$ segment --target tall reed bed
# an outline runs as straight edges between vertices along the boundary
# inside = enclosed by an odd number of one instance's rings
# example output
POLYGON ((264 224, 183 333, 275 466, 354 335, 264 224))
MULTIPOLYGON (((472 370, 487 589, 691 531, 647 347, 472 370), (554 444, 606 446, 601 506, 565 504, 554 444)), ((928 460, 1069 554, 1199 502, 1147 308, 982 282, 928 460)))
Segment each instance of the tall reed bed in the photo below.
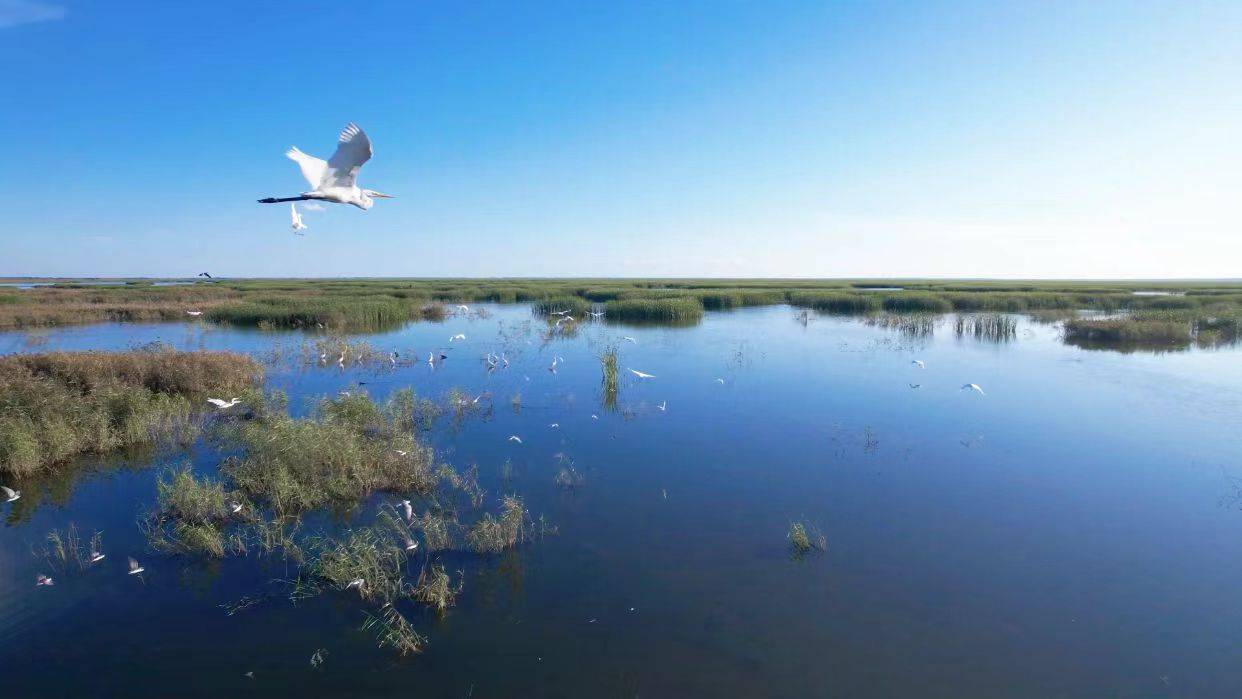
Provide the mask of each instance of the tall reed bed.
POLYGON ((158 349, 149 351, 21 354, 0 357, 0 471, 22 476, 51 468, 83 453, 100 454, 122 448, 154 444, 167 440, 186 441, 196 434, 194 415, 208 407, 203 400, 208 395, 231 397, 257 381, 260 367, 247 356, 220 352, 180 352, 158 349))
POLYGON ((609 301, 605 303, 605 318, 610 321, 690 324, 698 322, 704 314, 704 307, 697 299, 679 297, 675 298, 647 299, 628 299, 609 301))

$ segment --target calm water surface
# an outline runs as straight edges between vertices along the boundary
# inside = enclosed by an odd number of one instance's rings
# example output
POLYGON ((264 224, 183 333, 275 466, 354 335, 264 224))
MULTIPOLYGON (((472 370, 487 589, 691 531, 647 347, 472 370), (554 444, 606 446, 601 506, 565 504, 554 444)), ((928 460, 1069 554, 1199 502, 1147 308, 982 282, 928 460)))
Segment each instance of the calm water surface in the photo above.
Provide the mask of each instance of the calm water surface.
MULTIPOLYGON (((444 458, 461 469, 475 462, 491 499, 512 489, 561 532, 495 558, 448 557, 466 580, 459 604, 444 617, 402 608, 431 644, 418 657, 395 658, 360 630, 365 606, 352 595, 329 593, 296 606, 277 598, 229 617, 220 607, 287 575, 280 560, 200 562, 148 553, 135 521, 153 502, 160 469, 189 460, 212 474, 220 456, 201 443, 188 452, 85 461, 67 478, 22 484, 23 498, 0 511, 0 660, 6 696, 222 696, 637 697, 1236 697, 1242 694, 1242 357, 1238 349, 1129 354, 1064 347, 1054 327, 1020 322, 1017 340, 1001 344, 958 338, 943 324, 933 338, 913 338, 848 319, 812 317, 804 324, 784 306, 713 314, 693 328, 584 326, 577 336, 543 343, 525 306, 495 306, 488 318, 456 318, 365 336, 373 346, 423 360, 394 370, 300 366, 301 334, 223 329, 204 324, 108 325, 0 336, 0 352, 129 348, 157 340, 184 349, 231 349, 264 359, 268 387, 284 389, 299 412, 318 396, 364 387, 377 399, 402 386, 437 398, 452 387, 493 392, 496 408, 480 419, 441 424, 431 439, 444 458), (34 577, 48 567, 31 553, 51 528, 102 529, 107 561, 86 573, 60 575, 54 588, 35 588, 34 577), (624 381, 616 413, 600 408, 598 351, 623 337, 620 363, 658 378, 624 381), (827 553, 791 559, 785 535, 791 520, 814 521, 828 538, 827 553), (555 488, 556 453, 572 458, 587 480, 575 493, 555 488), (424 359, 458 332, 468 336, 434 372, 424 359), (505 348, 513 364, 489 375, 480 357, 505 348), (147 565, 145 583, 123 573, 131 553, 147 565), (308 661, 318 647, 329 652, 318 671, 308 661), (986 397, 958 390, 969 381, 984 387, 986 397), (514 466, 510 486, 499 479, 506 459, 514 466), (554 354, 565 358, 555 374, 546 370, 554 354), (508 405, 515 391, 523 395, 520 413, 508 405)), ((370 522, 377 500, 317 525, 329 529, 370 522)))

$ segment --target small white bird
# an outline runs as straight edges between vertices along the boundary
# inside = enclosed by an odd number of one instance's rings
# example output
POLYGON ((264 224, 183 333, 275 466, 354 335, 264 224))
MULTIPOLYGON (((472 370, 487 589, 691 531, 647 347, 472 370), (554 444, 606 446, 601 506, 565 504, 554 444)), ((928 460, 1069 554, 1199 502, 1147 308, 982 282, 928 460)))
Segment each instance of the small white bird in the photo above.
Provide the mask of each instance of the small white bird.
POLYGON ((231 514, 238 514, 242 512, 243 504, 233 501, 228 504, 231 514))
POLYGON ((628 336, 623 336, 622 339, 624 341, 628 341, 628 342, 636 344, 637 342, 635 338, 628 336))
POLYGON ((722 385, 724 385, 726 381, 722 378, 716 378, 715 381, 716 382, 722 385))
POLYGON ((396 366, 398 357, 398 353, 394 351, 390 355, 390 362, 392 366, 396 366))
POLYGON ((270 197, 258 200, 261 204, 311 200, 353 205, 365 211, 373 207, 373 198, 394 198, 376 191, 357 187, 356 180, 359 170, 372 156, 372 145, 367 136, 355 123, 349 123, 340 134, 335 152, 328 161, 304 153, 295 147, 291 147, 286 153, 287 157, 297 163, 303 176, 312 188, 298 196, 278 198, 270 197))
POLYGON ((416 550, 418 545, 413 539, 407 535, 404 537, 405 543, 405 549, 407 552, 416 550))
POLYGON ((106 555, 100 552, 96 551, 92 551, 90 554, 90 563, 94 564, 99 562, 105 559, 106 555))
POLYGON ((910 363, 916 367, 924 370, 925 366, 924 361, 915 359, 910 363))
POLYGON ((598 420, 599 419, 598 415, 594 414, 593 413, 590 417, 594 420, 598 420))
POLYGON ((427 361, 429 365, 434 367, 434 353, 429 353, 428 359, 427 361))
POLYGON ((660 411, 666 411, 667 401, 662 401, 661 403, 656 406, 660 411))
POLYGON ((55 584, 52 578, 46 575, 40 574, 36 576, 36 586, 52 586, 55 584))
POLYGON ((637 377, 643 379, 655 378, 655 376, 650 374, 635 370, 631 368, 627 368, 628 372, 629 371, 637 377))
POLYGON ((980 386, 974 383, 969 383, 962 386, 960 390, 971 390, 977 392, 981 395, 986 395, 986 393, 982 390, 980 386))
POLYGON ((6 503, 10 503, 18 500, 21 496, 21 492, 5 486, 0 486, 0 491, 4 494, 6 503))
POLYGON ((361 578, 357 578, 352 580, 346 585, 345 589, 358 588, 360 591, 365 584, 365 579, 361 578))
POLYGON ((467 337, 463 334, 458 334, 450 337, 449 340, 451 342, 457 341, 459 340, 464 341, 467 337))
POLYGON ((145 568, 138 563, 132 556, 128 558, 129 575, 136 575, 144 572, 145 568))
POLYGON ((240 398, 234 398, 230 401, 225 401, 224 399, 216 398, 208 398, 207 401, 221 410, 230 408, 236 405, 240 402, 240 398))
POLYGON ((917 389, 921 387, 921 384, 914 383, 910 383, 908 384, 911 389, 917 389))
POLYGON ((512 435, 508 437, 508 441, 513 442, 515 442, 519 444, 522 444, 522 440, 519 436, 515 435, 512 435))
POLYGON ((588 311, 588 315, 592 316, 592 317, 597 319, 602 317, 606 314, 603 312, 598 312, 588 311))
POLYGON ((555 429, 560 427, 559 423, 549 423, 549 428, 555 429))
POLYGON ((412 523, 414 518, 412 506, 410 500, 406 499, 401 501, 403 513, 407 523, 412 523))
POLYGON ((550 315, 555 315, 560 316, 565 315, 569 313, 569 310, 561 310, 559 311, 554 311, 550 312, 550 315))
POLYGON ((187 310, 186 313, 187 315, 195 317, 201 316, 203 312, 198 310, 187 310))
POLYGON ((297 212, 296 205, 291 203, 290 205, 291 217, 291 226, 294 233, 300 235, 304 235, 300 232, 308 227, 303 223, 302 216, 297 212))

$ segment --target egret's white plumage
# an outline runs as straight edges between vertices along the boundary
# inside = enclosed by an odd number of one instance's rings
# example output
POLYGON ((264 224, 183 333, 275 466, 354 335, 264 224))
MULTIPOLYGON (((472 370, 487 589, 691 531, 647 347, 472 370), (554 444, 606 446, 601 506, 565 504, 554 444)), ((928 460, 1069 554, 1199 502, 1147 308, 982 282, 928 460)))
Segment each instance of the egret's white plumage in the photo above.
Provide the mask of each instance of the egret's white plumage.
POLYGON ((522 441, 522 440, 519 436, 515 435, 512 435, 508 437, 508 441, 515 442, 521 445, 522 441))
POLYGON ((52 586, 55 584, 52 578, 46 575, 40 574, 36 576, 36 586, 52 586))
POLYGON ((236 405, 240 402, 240 398, 234 398, 230 401, 218 398, 208 398, 206 401, 222 410, 230 408, 236 405))
POLYGON ((187 310, 186 313, 187 315, 195 317, 201 316, 203 312, 196 310, 187 310))
POLYGON ((460 341, 458 340, 464 341, 466 338, 465 334, 458 334, 450 337, 449 340, 451 342, 460 341))
POLYGON ((351 121, 340 134, 336 150, 328 161, 307 154, 292 146, 285 155, 296 163, 311 189, 296 197, 260 199, 260 203, 275 203, 283 201, 313 200, 352 205, 364 210, 372 208, 374 198, 393 198, 389 195, 358 187, 356 181, 359 170, 372 156, 373 151, 371 142, 363 130, 351 121))
POLYGON ((921 369, 925 368, 925 363, 921 360, 916 359, 911 362, 912 365, 917 367, 921 369))
POLYGON ((602 317, 606 314, 603 312, 598 312, 588 311, 588 315, 592 316, 592 317, 597 319, 602 317))
POLYGON ((296 209, 296 205, 291 203, 290 205, 292 228, 295 234, 301 235, 301 231, 308 227, 304 224, 301 216, 296 209))
POLYGON ((637 342, 635 338, 628 336, 623 336, 621 340, 636 344, 637 342))
POLYGON ((626 369, 640 379, 644 379, 655 378, 655 376, 650 374, 635 370, 631 368, 626 369))
POLYGON ((17 500, 21 497, 21 492, 5 486, 0 486, 0 492, 3 492, 5 498, 5 502, 13 502, 17 500))
POLYGON ((145 571, 145 568, 138 563, 132 556, 128 558, 129 575, 134 575, 139 574, 145 571))
POLYGON ((667 401, 662 401, 661 403, 656 406, 660 411, 666 411, 667 403, 667 401))
POLYGON ((407 523, 412 523, 414 516, 411 501, 407 499, 408 500, 401 500, 402 510, 407 523))
POLYGON ((986 393, 982 390, 980 386, 974 383, 969 383, 962 386, 960 390, 969 390, 977 392, 981 395, 986 395, 986 393))

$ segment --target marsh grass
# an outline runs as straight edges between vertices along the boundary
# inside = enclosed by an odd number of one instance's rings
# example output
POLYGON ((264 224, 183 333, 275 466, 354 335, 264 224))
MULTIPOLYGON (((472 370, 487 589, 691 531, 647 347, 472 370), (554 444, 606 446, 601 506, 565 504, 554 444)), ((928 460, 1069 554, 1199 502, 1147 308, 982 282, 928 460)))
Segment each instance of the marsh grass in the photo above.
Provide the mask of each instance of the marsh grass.
POLYGON ((616 409, 619 394, 618 367, 618 355, 616 347, 610 347, 600 354, 601 373, 602 405, 604 409, 612 411, 616 409))
POLYGON ((464 586, 464 581, 460 580, 454 585, 451 577, 441 563, 434 563, 420 572, 419 578, 410 594, 411 598, 433 609, 442 614, 447 608, 455 605, 457 597, 461 592, 464 586))
POLYGON ((380 529, 367 527, 350 531, 343 539, 322 539, 311 541, 311 547, 318 552, 309 565, 309 570, 313 576, 340 590, 347 590, 352 581, 361 579, 365 582, 359 587, 351 589, 365 599, 391 602, 404 593, 403 566, 406 558, 402 549, 395 545, 380 529))
POLYGON ((0 471, 22 476, 51 468, 81 454, 110 452, 117 449, 171 442, 186 443, 198 434, 196 416, 202 413, 205 396, 232 394, 258 380, 258 365, 246 356, 220 352, 178 352, 160 348, 125 352, 62 352, 0 356, 0 471))
POLYGON ((231 537, 228 531, 229 525, 247 519, 247 515, 241 514, 234 515, 229 506, 230 502, 243 504, 243 512, 250 512, 249 504, 237 493, 227 493, 222 483, 207 477, 197 478, 189 465, 168 472, 157 483, 157 510, 139 523, 153 549, 166 553, 221 558, 230 553, 242 555, 248 550, 244 538, 236 531, 231 537))
POLYGON ((970 336, 982 341, 997 342, 1005 342, 1013 340, 1017 334, 1017 320, 1011 316, 993 313, 991 314, 958 314, 955 323, 955 332, 958 337, 970 336))
POLYGON ((909 337, 934 337, 935 330, 942 317, 936 314, 922 313, 904 314, 882 313, 877 315, 866 316, 864 322, 871 326, 897 331, 909 337))
POLYGON ((605 302, 605 319, 609 321, 652 323, 693 324, 701 320, 704 313, 704 307, 697 298, 681 297, 672 298, 652 298, 622 299, 605 302))
POLYGON ((76 569, 83 570, 91 566, 91 552, 101 551, 101 532, 94 532, 89 542, 84 544, 81 539, 75 524, 70 522, 64 530, 53 529, 45 536, 45 546, 35 553, 53 567, 66 572, 76 569))
POLYGON ((382 648, 390 648, 402 656, 420 652, 428 640, 416 631, 413 627, 395 607, 389 606, 378 614, 366 613, 367 618, 361 629, 375 633, 378 646, 382 648))
POLYGON ((554 483, 559 488, 572 491, 582 487, 585 483, 585 477, 571 465, 561 467, 554 476, 554 483))
POLYGON ((787 537, 794 555, 799 556, 815 551, 826 551, 826 537, 813 526, 801 521, 791 522, 787 537))
POLYGON ((515 496, 508 495, 503 498, 499 515, 494 515, 488 511, 467 531, 466 540, 471 549, 477 553, 486 554, 494 554, 512 547, 525 540, 529 515, 521 499, 515 496))

